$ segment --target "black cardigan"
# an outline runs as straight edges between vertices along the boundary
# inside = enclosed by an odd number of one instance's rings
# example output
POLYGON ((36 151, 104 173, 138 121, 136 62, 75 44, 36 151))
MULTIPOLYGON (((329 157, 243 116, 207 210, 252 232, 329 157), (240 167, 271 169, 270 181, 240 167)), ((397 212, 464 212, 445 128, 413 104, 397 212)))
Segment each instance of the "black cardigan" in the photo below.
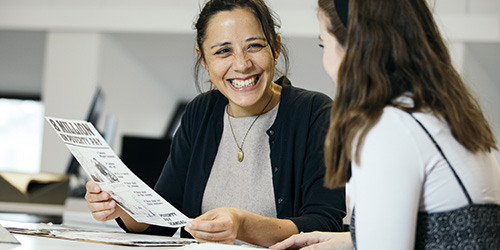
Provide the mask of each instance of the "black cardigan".
MULTIPOLYGON (((292 220, 300 232, 318 231, 343 231, 343 219, 346 210, 345 201, 345 192, 343 188, 332 190, 323 187, 325 170, 323 154, 324 141, 328 127, 331 99, 324 94, 293 87, 290 82, 280 79, 276 82, 282 86, 280 105, 275 121, 268 131, 274 190, 278 218, 286 218, 292 220)), ((222 134, 224 111, 228 101, 219 91, 215 90, 198 96, 188 104, 180 126, 173 140, 169 157, 154 190, 191 219, 201 215, 201 205, 204 191, 218 148, 222 134)), ((151 225, 144 233, 166 235, 173 235, 176 229, 159 227, 151 225)), ((188 233, 182 230, 181 237, 191 237, 188 233)), ((119 224, 124 228, 123 223, 118 219, 119 224)))

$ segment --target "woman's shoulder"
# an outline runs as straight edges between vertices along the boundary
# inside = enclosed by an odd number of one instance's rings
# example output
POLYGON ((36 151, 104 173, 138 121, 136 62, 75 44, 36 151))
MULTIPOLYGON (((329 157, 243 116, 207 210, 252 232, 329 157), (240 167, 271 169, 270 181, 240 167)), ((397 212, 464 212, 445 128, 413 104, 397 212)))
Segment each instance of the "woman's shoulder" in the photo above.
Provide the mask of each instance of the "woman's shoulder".
POLYGON ((187 111, 192 111, 202 109, 206 109, 210 107, 217 106, 215 105, 223 106, 227 103, 227 99, 217 90, 212 90, 207 92, 201 93, 194 97, 188 104, 186 108, 187 111))
POLYGON ((394 146, 397 147, 418 147, 423 143, 427 144, 429 140, 426 133, 414 118, 415 117, 424 124, 431 134, 433 134, 447 128, 437 117, 430 113, 422 112, 414 113, 413 116, 409 113, 394 106, 386 106, 381 116, 374 126, 368 131, 365 141, 367 145, 373 145, 374 149, 381 146, 378 144, 383 144, 388 147, 394 146))
POLYGON ((312 90, 308 90, 303 88, 293 86, 289 85, 291 86, 285 86, 284 89, 289 89, 290 99, 295 100, 306 101, 325 102, 329 103, 333 101, 332 100, 329 96, 324 93, 312 90))
POLYGON ((414 119, 412 119, 409 113, 398 108, 393 106, 386 106, 383 110, 379 120, 375 125, 372 130, 394 131, 397 130, 407 130, 409 122, 414 119))
POLYGON ((186 121, 190 121, 198 124, 201 120, 207 119, 212 120, 212 118, 219 118, 223 113, 224 108, 227 103, 227 99, 217 90, 213 90, 211 91, 202 93, 193 98, 187 105, 184 112, 183 119, 186 121))
POLYGON ((431 112, 426 111, 422 111, 416 112, 411 114, 405 111, 393 106, 386 106, 383 111, 381 117, 377 123, 379 125, 382 127, 392 129, 400 129, 411 130, 420 132, 424 132, 423 128, 418 124, 421 123, 431 134, 435 134, 433 132, 444 130, 448 130, 448 126, 446 122, 443 118, 438 117, 431 112))
POLYGON ((206 105, 210 103, 220 101, 218 100, 224 99, 224 97, 219 90, 210 90, 210 91, 204 92, 199 94, 192 99, 192 100, 187 104, 192 106, 201 105, 206 105))
POLYGON ((363 144, 365 148, 379 148, 381 144, 385 147, 404 144, 406 145, 414 143, 415 131, 415 125, 418 126, 408 113, 398 108, 391 106, 386 106, 377 122, 371 127, 367 133, 363 144))
POLYGON ((308 109, 313 110, 323 109, 327 109, 331 107, 332 101, 330 97, 323 93, 292 86, 284 86, 282 94, 282 99, 281 103, 291 108, 298 110, 308 109))

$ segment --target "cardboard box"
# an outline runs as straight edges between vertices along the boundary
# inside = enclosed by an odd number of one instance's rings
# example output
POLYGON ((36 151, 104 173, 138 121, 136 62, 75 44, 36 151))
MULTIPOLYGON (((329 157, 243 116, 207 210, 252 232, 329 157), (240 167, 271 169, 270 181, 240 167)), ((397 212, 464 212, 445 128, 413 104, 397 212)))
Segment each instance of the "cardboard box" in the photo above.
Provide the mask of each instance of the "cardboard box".
POLYGON ((0 172, 0 201, 5 202, 23 202, 30 203, 53 204, 64 204, 69 192, 69 175, 60 175, 44 173, 33 174, 10 172, 0 172))

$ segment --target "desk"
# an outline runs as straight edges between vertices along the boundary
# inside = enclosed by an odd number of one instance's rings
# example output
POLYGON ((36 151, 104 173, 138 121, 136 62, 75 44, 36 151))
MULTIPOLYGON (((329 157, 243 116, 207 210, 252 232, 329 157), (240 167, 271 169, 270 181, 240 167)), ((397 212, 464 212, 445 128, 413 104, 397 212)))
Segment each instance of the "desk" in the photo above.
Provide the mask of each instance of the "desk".
POLYGON ((146 247, 126 246, 97 243, 70 240, 28 235, 14 234, 14 236, 22 245, 4 244, 0 243, 0 250, 87 250, 91 249, 106 250, 157 250, 161 249, 176 250, 250 250, 267 249, 265 248, 256 248, 249 246, 224 245, 212 243, 194 244, 181 247, 146 247))
POLYGON ((0 201, 0 212, 15 213, 28 213, 26 214, 35 213, 42 215, 54 216, 62 215, 64 209, 64 205, 48 204, 30 203, 12 202, 8 202, 0 201))
POLYGON ((13 234, 16 239, 22 244, 20 245, 8 244, 4 244, 0 243, 0 250, 87 250, 91 249, 108 250, 124 250, 128 249, 133 250, 144 250, 167 249, 172 250, 183 249, 183 247, 136 247, 106 244, 62 239, 47 237, 27 235, 17 234, 13 234))
MULTIPOLYGON (((20 245, 8 244, 0 243, 0 250, 89 250, 93 249, 104 250, 156 250, 160 249, 177 250, 242 250, 257 249, 249 246, 244 246, 222 245, 210 243, 204 244, 197 244, 180 247, 146 247, 128 246, 99 243, 81 241, 39 236, 20 234, 13 234, 16 239, 22 244, 20 245)), ((85 199, 68 199, 64 207, 62 214, 63 220, 63 224, 67 226, 73 226, 97 229, 104 231, 121 231, 114 221, 103 222, 99 222, 93 219, 86 205, 85 199)), ((60 207, 53 211, 58 216, 61 212, 60 207)), ((35 205, 27 212, 32 212, 39 206, 35 205)), ((4 225, 9 226, 4 221, 0 220, 4 225)), ((173 236, 179 237, 179 233, 173 236)))
POLYGON ((97 229, 105 231, 122 231, 114 221, 101 222, 93 219, 86 202, 83 198, 73 198, 69 197, 64 205, 41 204, 33 203, 0 202, 0 220, 35 223, 47 223, 51 222, 55 224, 64 224, 68 226, 73 226, 97 229))
POLYGON ((17 202, 8 202, 0 201, 0 220, 10 220, 24 222, 45 222, 62 223, 62 216, 64 209, 64 205, 46 204, 25 203, 17 202))

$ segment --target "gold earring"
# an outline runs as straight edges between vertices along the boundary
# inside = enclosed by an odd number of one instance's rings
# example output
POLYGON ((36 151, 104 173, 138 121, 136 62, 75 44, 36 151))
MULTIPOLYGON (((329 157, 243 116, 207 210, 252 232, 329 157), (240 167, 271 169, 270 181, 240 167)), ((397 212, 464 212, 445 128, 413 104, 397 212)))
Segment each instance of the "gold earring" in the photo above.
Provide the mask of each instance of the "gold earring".
POLYGON ((276 57, 275 61, 275 65, 277 65, 278 62, 276 57))

